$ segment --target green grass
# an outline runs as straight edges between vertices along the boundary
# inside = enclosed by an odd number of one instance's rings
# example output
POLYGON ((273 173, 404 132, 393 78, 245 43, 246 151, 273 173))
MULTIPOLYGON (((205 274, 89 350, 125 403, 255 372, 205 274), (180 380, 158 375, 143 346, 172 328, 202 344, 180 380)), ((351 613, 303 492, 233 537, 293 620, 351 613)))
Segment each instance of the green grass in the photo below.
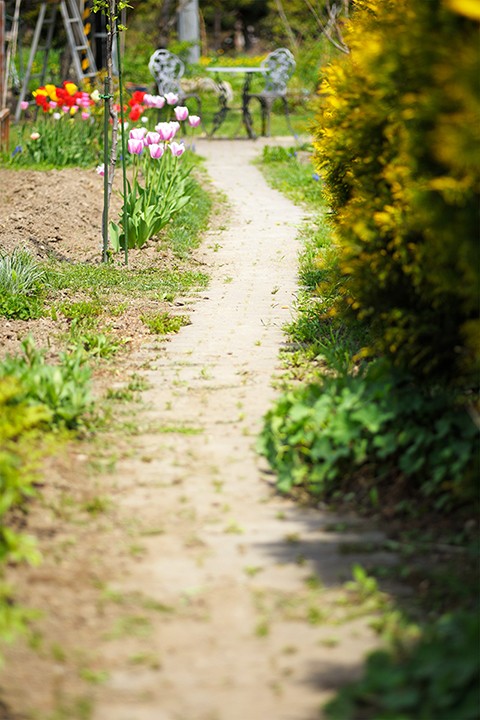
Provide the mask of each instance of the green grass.
POLYGON ((176 294, 205 288, 208 283, 208 276, 204 273, 180 268, 171 270, 166 270, 159 268, 151 268, 139 270, 133 270, 108 264, 99 266, 85 265, 69 265, 51 264, 47 270, 47 275, 53 290, 68 289, 74 291, 84 290, 89 292, 94 286, 97 291, 105 291, 115 289, 129 295, 138 297, 145 293, 156 300, 166 294, 176 294))
POLYGON ((196 183, 189 202, 175 215, 165 230, 166 244, 171 247, 176 255, 181 258, 185 258, 191 251, 199 246, 201 233, 206 230, 212 207, 213 202, 210 194, 199 185, 201 184, 196 183))
POLYGON ((306 143, 298 147, 293 144, 289 147, 268 146, 264 148, 263 153, 258 162, 269 184, 282 192, 294 202, 300 204, 308 204, 309 209, 319 211, 326 210, 322 194, 321 183, 310 159, 312 147, 306 143))

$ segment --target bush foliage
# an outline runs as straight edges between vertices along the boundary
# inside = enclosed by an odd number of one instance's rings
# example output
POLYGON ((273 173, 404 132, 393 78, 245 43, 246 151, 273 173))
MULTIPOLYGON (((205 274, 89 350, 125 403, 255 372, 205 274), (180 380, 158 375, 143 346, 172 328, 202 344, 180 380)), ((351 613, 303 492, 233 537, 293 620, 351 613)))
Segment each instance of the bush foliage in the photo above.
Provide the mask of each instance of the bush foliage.
POLYGON ((372 350, 389 356, 397 366, 410 368, 423 377, 435 377, 470 384, 476 375, 480 354, 478 308, 480 245, 478 238, 478 216, 480 177, 480 56, 478 52, 478 22, 450 8, 463 5, 436 0, 424 4, 409 0, 356 0, 356 10, 344 35, 352 53, 327 66, 321 88, 321 102, 315 130, 316 165, 324 180, 340 250, 342 271, 350 278, 343 300, 358 316, 371 322, 376 334, 372 350))

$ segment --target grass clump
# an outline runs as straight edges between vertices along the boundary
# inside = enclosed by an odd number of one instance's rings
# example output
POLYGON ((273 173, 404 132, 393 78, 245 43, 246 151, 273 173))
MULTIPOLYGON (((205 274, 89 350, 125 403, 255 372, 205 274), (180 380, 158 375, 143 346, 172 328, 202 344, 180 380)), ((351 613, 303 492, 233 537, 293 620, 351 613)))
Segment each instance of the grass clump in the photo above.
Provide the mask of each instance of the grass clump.
POLYGON ((10 319, 19 319, 26 320, 40 317, 43 312, 43 304, 41 299, 43 287, 46 278, 44 270, 29 252, 20 248, 15 248, 12 253, 0 253, 0 315, 10 319))

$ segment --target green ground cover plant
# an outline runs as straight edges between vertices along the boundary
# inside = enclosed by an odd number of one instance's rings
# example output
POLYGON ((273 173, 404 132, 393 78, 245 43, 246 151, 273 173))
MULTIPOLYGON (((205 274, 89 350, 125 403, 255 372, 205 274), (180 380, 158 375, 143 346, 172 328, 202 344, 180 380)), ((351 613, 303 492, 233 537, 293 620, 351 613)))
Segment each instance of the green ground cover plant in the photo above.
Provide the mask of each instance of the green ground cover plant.
POLYGON ((415 718, 430 720, 474 720, 478 715, 478 651, 480 636, 478 615, 460 612, 444 616, 438 623, 429 625, 420 639, 414 643, 400 642, 395 653, 378 651, 370 655, 367 661, 364 676, 357 682, 340 691, 339 695, 325 707, 326 717, 330 720, 347 720, 359 718, 363 720, 399 720, 415 718))
POLYGON ((277 488, 287 493, 297 486, 305 487, 310 493, 326 498, 340 495, 341 490, 360 481, 363 493, 374 492, 375 503, 381 502, 384 483, 388 487, 396 475, 406 494, 412 493, 427 501, 429 507, 449 509, 456 503, 473 499, 477 466, 476 441, 477 431, 465 408, 456 406, 449 394, 439 390, 422 393, 409 376, 394 370, 387 363, 369 363, 352 376, 347 373, 329 377, 291 391, 281 397, 274 409, 267 413, 258 448, 278 473, 277 488))
POLYGON ((21 388, 20 395, 25 402, 47 408, 50 415, 46 424, 51 428, 61 428, 76 429, 93 407, 90 393, 90 370, 86 364, 86 355, 78 351, 72 353, 66 352, 61 354, 57 366, 45 362, 45 352, 36 347, 31 337, 27 337, 22 343, 22 355, 8 356, 0 363, 0 377, 18 379, 21 388))
POLYGON ((22 345, 22 354, 6 357, 0 363, 0 641, 11 642, 20 634, 28 632, 29 622, 37 615, 34 611, 23 608, 16 603, 14 591, 3 582, 3 568, 6 563, 38 563, 40 558, 33 538, 15 530, 10 525, 8 515, 25 504, 36 493, 35 484, 39 478, 38 462, 43 452, 42 448, 49 433, 55 432, 59 440, 59 430, 76 430, 86 422, 92 408, 90 392, 90 372, 79 355, 62 354, 57 365, 48 364, 45 360, 45 353, 35 347, 32 338, 27 338, 22 345))

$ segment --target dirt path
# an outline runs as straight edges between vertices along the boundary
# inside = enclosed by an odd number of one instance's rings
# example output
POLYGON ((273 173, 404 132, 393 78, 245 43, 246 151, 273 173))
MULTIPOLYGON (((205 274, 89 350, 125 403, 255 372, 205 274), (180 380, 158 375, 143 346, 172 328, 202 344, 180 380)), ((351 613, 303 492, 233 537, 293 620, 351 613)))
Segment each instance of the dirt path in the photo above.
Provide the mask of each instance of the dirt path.
MULTIPOLYGON (((132 619, 132 632, 109 640, 101 652, 110 666, 108 679, 100 688, 93 720, 308 720, 319 717, 319 708, 333 687, 350 675, 375 640, 364 618, 345 618, 336 606, 339 582, 349 578, 354 557, 340 554, 339 535, 327 531, 335 518, 319 511, 303 509, 273 494, 263 461, 255 454, 254 443, 263 415, 275 395, 270 383, 278 365, 283 323, 290 318, 296 285, 297 227, 304 213, 266 185, 258 169, 250 163, 260 144, 223 142, 202 143, 197 150, 207 158, 207 168, 217 190, 226 193, 232 208, 230 226, 211 236, 209 256, 215 268, 207 299, 191 307, 192 322, 163 347, 147 374, 152 387, 144 395, 150 407, 144 420, 158 431, 140 435, 131 458, 119 463, 117 476, 118 500, 126 512, 133 514, 143 529, 141 553, 126 564, 114 588, 117 595, 144 597, 144 605, 159 611, 142 633, 132 619)), ((355 532, 341 537, 342 541, 359 539, 355 532)))

